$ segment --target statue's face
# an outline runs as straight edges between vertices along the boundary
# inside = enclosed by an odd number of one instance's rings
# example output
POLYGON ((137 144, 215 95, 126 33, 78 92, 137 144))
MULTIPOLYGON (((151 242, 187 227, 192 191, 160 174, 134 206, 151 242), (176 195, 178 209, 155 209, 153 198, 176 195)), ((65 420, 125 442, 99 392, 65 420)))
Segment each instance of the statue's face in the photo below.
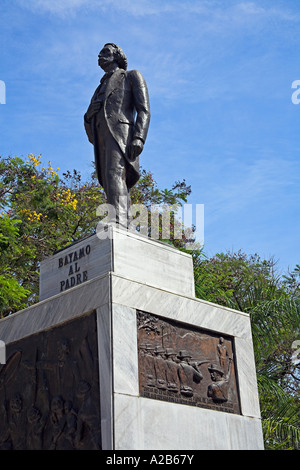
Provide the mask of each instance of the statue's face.
POLYGON ((102 49, 98 55, 98 65, 105 71, 107 71, 114 62, 115 62, 114 51, 113 47, 109 45, 107 45, 102 49))

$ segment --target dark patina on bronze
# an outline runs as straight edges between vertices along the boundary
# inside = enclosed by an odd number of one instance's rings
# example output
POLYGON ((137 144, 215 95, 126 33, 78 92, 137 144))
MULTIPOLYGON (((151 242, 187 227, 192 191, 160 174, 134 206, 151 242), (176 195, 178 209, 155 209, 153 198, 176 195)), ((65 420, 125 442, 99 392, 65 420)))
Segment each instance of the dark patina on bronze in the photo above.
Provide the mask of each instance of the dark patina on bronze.
POLYGON ((240 408, 233 339, 232 337, 209 331, 137 310, 138 346, 139 374, 139 385, 140 395, 149 398, 207 408, 231 413, 240 414, 240 408))
POLYGON ((7 345, 7 360, 0 370, 0 450, 86 450, 101 449, 98 356, 96 321, 95 311, 49 329, 29 336, 7 345))
POLYGON ((98 57, 98 64, 105 72, 91 99, 88 109, 84 116, 84 126, 89 140, 94 146, 95 167, 98 179, 106 194, 107 201, 115 210, 115 214, 110 213, 110 221, 118 224, 127 228, 130 204, 129 191, 138 182, 140 175, 139 156, 143 150, 147 135, 150 121, 150 108, 148 90, 145 80, 141 73, 136 70, 127 70, 127 59, 121 48, 113 43, 108 43, 100 51, 98 57))

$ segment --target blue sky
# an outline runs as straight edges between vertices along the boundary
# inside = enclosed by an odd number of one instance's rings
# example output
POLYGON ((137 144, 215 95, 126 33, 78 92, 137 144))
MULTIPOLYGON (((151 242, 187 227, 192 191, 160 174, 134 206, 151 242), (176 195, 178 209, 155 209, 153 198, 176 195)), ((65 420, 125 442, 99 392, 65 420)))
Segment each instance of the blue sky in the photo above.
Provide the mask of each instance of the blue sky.
POLYGON ((97 55, 105 42, 119 43, 127 56, 129 69, 138 69, 145 77, 149 90, 151 109, 151 123, 141 163, 144 168, 152 171, 160 188, 169 187, 183 177, 192 188, 189 204, 205 204, 205 252, 210 256, 221 251, 238 250, 278 260, 278 267, 283 272, 299 263, 300 131, 300 106, 292 103, 292 82, 300 79, 299 44, 300 20, 300 3, 295 0, 189 0, 2 0, 0 7, 1 26, 0 77, 6 84, 6 103, 0 106, 1 143, 0 150, 3 157, 10 155, 42 154, 42 160, 63 171, 75 168, 86 177, 90 176, 94 150, 86 137, 83 125, 83 115, 103 73, 97 64, 97 55))

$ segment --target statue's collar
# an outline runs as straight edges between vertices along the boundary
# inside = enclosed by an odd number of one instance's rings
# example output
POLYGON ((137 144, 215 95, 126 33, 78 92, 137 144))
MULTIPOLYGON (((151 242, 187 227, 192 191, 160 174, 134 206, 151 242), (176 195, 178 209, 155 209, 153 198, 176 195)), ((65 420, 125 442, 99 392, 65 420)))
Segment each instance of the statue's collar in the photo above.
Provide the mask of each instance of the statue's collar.
POLYGON ((112 76, 115 72, 120 70, 119 67, 116 67, 115 69, 109 72, 106 72, 103 76, 100 81, 100 85, 101 84, 112 76))

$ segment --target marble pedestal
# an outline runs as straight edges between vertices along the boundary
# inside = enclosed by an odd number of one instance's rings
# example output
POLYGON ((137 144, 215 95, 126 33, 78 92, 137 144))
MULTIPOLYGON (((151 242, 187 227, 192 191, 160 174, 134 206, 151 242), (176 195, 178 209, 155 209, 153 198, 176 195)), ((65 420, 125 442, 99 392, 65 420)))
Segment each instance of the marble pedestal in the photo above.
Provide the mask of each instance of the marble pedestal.
MULTIPOLYGON (((229 309, 194 298, 192 257, 166 245, 132 234, 110 228, 110 236, 101 240, 95 236, 68 247, 43 263, 41 267, 41 302, 0 321, 0 338, 7 346, 7 365, 2 367, 0 374, 10 378, 0 398, 5 426, 10 429, 9 421, 17 418, 9 408, 14 396, 19 393, 22 397, 23 424, 28 436, 34 436, 32 419, 27 418, 33 405, 43 417, 48 441, 32 437, 28 445, 20 436, 16 439, 8 433, 2 438, 8 447, 19 445, 44 448, 63 446, 62 436, 53 444, 59 420, 52 405, 54 396, 60 395, 65 402, 74 389, 74 418, 84 429, 93 429, 86 437, 76 436, 67 442, 68 446, 123 450, 178 450, 183 449, 246 450, 263 449, 263 441, 249 316, 242 312, 229 309), (228 338, 233 346, 230 353, 233 357, 238 411, 222 403, 195 402, 195 390, 201 389, 204 379, 194 383, 194 396, 182 397, 179 389, 171 395, 165 388, 161 393, 141 375, 144 347, 138 340, 141 330, 153 342, 153 337, 167 346, 168 337, 160 334, 167 324, 174 344, 177 328, 181 328, 181 350, 184 336, 204 334, 203 338, 228 338), (89 399, 79 400, 88 389, 93 392, 93 422, 86 410, 89 399), (74 373, 68 381, 63 383, 63 372, 71 369, 74 373), (147 319, 162 327, 146 328, 147 319), (54 337, 64 348, 55 350, 54 337), (144 319, 142 323, 137 322, 139 314, 144 319), (32 386, 27 385, 30 372, 32 386), (68 350, 65 339, 69 336, 68 350)), ((198 367, 204 377, 215 353, 214 362, 218 361, 217 351, 198 367)), ((67 411, 63 411, 60 420, 66 419, 67 411)))

